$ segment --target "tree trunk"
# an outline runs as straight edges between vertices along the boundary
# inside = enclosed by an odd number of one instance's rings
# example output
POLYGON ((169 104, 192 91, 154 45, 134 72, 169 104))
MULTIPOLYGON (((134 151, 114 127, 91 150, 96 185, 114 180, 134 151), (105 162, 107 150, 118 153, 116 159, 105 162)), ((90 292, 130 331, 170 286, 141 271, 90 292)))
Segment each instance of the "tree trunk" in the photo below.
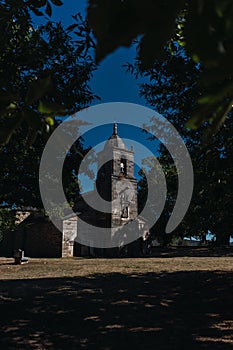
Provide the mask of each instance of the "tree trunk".
POLYGON ((228 245, 229 247, 230 241, 230 234, 222 233, 223 232, 219 232, 216 234, 216 238, 215 245, 218 247, 224 246, 228 245))

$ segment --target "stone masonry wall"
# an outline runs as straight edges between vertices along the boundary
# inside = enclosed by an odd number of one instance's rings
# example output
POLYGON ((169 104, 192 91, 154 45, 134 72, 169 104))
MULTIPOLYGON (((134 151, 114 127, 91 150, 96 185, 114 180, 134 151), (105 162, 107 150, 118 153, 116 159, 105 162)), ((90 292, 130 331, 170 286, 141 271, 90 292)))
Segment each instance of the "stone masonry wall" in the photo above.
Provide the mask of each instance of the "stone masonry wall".
POLYGON ((62 247, 62 257, 72 257, 74 254, 74 241, 77 236, 77 218, 78 217, 74 216, 63 221, 63 228, 62 247))

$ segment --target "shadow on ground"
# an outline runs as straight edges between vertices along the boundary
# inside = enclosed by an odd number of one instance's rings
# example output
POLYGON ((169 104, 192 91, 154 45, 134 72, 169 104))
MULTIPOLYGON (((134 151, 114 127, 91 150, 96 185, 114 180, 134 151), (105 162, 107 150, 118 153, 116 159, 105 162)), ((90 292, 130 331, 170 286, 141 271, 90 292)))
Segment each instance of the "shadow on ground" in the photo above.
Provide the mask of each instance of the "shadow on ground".
POLYGON ((232 331, 232 287, 233 273, 196 271, 194 272, 155 273, 124 275, 118 273, 85 277, 4 281, 0 281, 0 303, 1 321, 0 348, 5 350, 12 349, 70 349, 106 349, 110 350, 127 349, 156 349, 161 350, 170 349, 212 349, 230 349, 233 344, 232 331))
POLYGON ((168 247, 164 248, 158 247, 153 247, 151 253, 152 254, 147 257, 162 257, 166 258, 181 257, 233 257, 233 246, 217 247, 193 247, 176 246, 172 247, 168 247))

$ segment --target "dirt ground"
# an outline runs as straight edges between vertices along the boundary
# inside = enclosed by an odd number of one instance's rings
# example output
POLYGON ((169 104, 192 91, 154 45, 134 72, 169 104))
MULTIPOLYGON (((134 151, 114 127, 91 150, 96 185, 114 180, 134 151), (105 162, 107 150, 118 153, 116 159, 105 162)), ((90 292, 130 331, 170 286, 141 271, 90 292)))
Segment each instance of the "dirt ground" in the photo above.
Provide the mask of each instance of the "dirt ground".
POLYGON ((53 350, 66 349, 99 349, 103 350, 134 349, 183 350, 191 349, 200 350, 233 349, 233 257, 232 250, 222 252, 211 250, 195 250, 180 250, 160 251, 153 257, 146 258, 106 259, 86 259, 82 258, 60 259, 30 259, 29 263, 24 265, 13 265, 13 259, 0 258, 0 349, 39 349, 53 350))

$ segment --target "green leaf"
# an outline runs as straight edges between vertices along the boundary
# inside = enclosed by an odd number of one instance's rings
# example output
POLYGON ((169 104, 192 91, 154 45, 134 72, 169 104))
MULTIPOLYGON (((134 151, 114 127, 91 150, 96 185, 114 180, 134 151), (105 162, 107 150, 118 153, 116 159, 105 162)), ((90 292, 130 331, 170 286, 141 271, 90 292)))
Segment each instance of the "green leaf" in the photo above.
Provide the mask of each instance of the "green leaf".
POLYGON ((36 16, 43 16, 44 14, 36 8, 35 7, 31 8, 31 9, 36 16))
POLYGON ((196 116, 191 117, 186 124, 186 127, 191 130, 196 130, 198 126, 199 118, 199 116, 195 115, 196 116))
POLYGON ((40 8, 46 5, 47 0, 38 0, 33 2, 33 6, 37 7, 35 8, 40 8))
POLYGON ((53 126, 54 124, 54 119, 51 117, 46 117, 46 119, 45 120, 48 125, 53 126))
POLYGON ((7 106, 7 110, 17 109, 15 108, 17 108, 17 104, 12 102, 7 106))
POLYGON ((65 108, 62 106, 58 104, 53 102, 43 101, 39 101, 38 110, 39 112, 43 114, 56 115, 63 115, 65 112, 65 108))
POLYGON ((51 77, 49 74, 49 76, 35 80, 32 82, 25 99, 26 104, 30 105, 32 103, 38 100, 42 97, 47 93, 52 90, 53 86, 51 77))
POLYGON ((220 84, 214 86, 213 83, 211 87, 213 92, 210 94, 208 94, 208 90, 206 94, 198 99, 198 104, 201 105, 215 105, 219 102, 223 102, 227 97, 232 96, 233 96, 233 84, 230 80, 230 82, 224 82, 220 84), (213 89, 213 88, 215 88, 214 92, 213 89))
POLYGON ((215 8, 217 15, 221 18, 223 17, 227 10, 227 8, 229 5, 229 1, 226 1, 222 0, 220 1, 215 1, 215 8))
POLYGON ((203 104, 212 103, 213 101, 213 96, 209 95, 205 95, 207 96, 204 96, 198 99, 198 104, 202 105, 203 104))
POLYGON ((50 17, 52 16, 52 8, 49 2, 47 2, 46 11, 45 9, 46 14, 50 17))
POLYGON ((221 126, 224 122, 226 119, 228 114, 232 108, 232 102, 230 102, 225 108, 227 109, 223 110, 223 106, 221 106, 218 108, 220 109, 215 112, 215 116, 211 125, 206 129, 203 139, 204 143, 208 143, 212 136, 216 134, 221 126))
POLYGON ((67 31, 71 31, 79 26, 77 25, 79 24, 73 24, 69 26, 66 28, 67 31))
POLYGON ((139 56, 145 66, 153 62, 171 37, 175 32, 175 21, 184 4, 184 0, 168 1, 156 1, 146 0, 120 1, 120 0, 111 2, 108 0, 89 0, 88 13, 88 21, 92 29, 97 40, 96 55, 96 62, 100 61, 120 46, 124 46, 129 47, 132 43, 139 35, 143 35, 143 39, 141 42, 139 56))
POLYGON ((193 54, 192 57, 193 61, 196 63, 200 63, 200 59, 198 55, 197 54, 193 54))
POLYGON ((185 47, 186 46, 186 42, 183 40, 177 40, 177 42, 181 47, 185 47))
POLYGON ((57 6, 62 6, 63 4, 64 3, 60 0, 51 0, 52 3, 57 6))

